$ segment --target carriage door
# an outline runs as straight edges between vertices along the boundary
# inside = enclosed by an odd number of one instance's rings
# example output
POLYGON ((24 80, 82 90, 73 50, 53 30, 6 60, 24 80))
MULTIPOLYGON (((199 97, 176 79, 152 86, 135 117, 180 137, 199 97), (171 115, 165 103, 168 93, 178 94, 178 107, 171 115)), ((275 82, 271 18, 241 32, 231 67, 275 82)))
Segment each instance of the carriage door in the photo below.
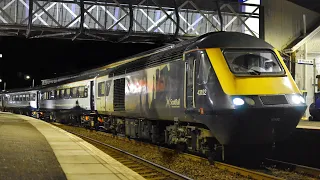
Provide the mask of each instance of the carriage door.
POLYGON ((106 99, 105 94, 106 86, 106 82, 104 81, 100 82, 98 84, 98 94, 97 103, 98 105, 97 110, 100 111, 105 111, 106 107, 106 99))
POLYGON ((94 87, 94 81, 90 81, 90 110, 93 111, 95 110, 95 103, 94 98, 95 100, 94 87))
POLYGON ((195 66, 197 59, 197 51, 193 52, 192 52, 185 54, 185 58, 186 80, 186 85, 185 104, 187 109, 190 109, 195 108, 195 96, 194 98, 195 92, 195 66))

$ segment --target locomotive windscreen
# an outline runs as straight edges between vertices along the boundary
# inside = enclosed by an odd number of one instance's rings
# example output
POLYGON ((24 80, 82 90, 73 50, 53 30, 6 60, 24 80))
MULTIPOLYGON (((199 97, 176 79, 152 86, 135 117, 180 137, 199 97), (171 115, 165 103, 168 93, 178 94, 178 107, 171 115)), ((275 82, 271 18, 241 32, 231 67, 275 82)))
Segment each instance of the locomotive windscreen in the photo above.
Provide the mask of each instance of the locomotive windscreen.
POLYGON ((272 51, 264 50, 254 50, 250 51, 244 50, 228 50, 224 51, 225 60, 226 59, 230 69, 234 74, 255 75, 280 75, 284 74, 284 70, 279 61, 276 57, 274 53, 272 51))

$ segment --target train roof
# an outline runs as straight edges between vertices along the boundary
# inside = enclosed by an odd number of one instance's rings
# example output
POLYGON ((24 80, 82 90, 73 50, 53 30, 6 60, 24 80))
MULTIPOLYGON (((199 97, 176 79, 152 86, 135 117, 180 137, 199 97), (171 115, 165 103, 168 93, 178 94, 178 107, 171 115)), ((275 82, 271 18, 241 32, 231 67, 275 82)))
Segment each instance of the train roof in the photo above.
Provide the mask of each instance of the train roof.
POLYGON ((0 95, 3 94, 16 93, 25 92, 38 90, 42 88, 42 86, 38 86, 34 87, 20 88, 13 89, 2 91, 1 90, 0 95))
POLYGON ((177 58, 182 56, 183 52, 193 49, 216 48, 249 48, 270 49, 274 48, 269 44, 263 40, 243 33, 237 32, 229 32, 221 31, 219 32, 213 32, 209 33, 187 40, 174 44, 174 43, 154 49, 149 50, 117 61, 116 62, 80 73, 76 76, 57 82, 46 85, 43 87, 50 87, 72 82, 77 81, 93 78, 96 76, 102 76, 108 74, 112 77, 113 76, 129 73, 133 71, 149 67, 161 63, 172 60, 173 58, 177 58))
POLYGON ((197 41, 196 41, 187 48, 189 49, 193 49, 198 48, 202 49, 207 48, 250 48, 269 49, 273 49, 273 46, 261 39, 254 37, 250 35, 238 32, 228 32, 223 31, 219 32, 214 32, 205 34, 201 36, 197 37, 197 41))
MULTIPOLYGON (((58 82, 51 83, 40 87, 38 89, 56 86, 77 81, 89 79, 93 78, 97 76, 102 76, 108 74, 110 77, 123 74, 128 73, 145 68, 154 66, 161 63, 165 63, 173 60, 177 58, 181 58, 183 53, 186 51, 194 49, 215 48, 249 48, 270 49, 274 49, 271 45, 263 40, 243 33, 237 32, 229 32, 221 31, 219 32, 215 32, 207 33, 198 37, 197 37, 174 44, 170 44, 154 49, 150 50, 125 58, 104 66, 79 73, 78 74, 62 80, 58 82)), ((27 89, 25 88, 23 89, 6 91, 9 92, 18 92, 24 90, 24 91, 36 89, 35 88, 27 89)), ((59 77, 55 78, 52 78, 52 80, 60 78, 59 77)))
POLYGON ((254 49, 252 48, 267 49, 273 49, 273 47, 269 44, 263 40, 243 33, 235 32, 226 32, 222 31, 220 32, 216 32, 208 33, 198 37, 175 44, 173 47, 164 51, 145 57, 138 58, 137 60, 122 64, 114 68, 110 71, 109 76, 115 76, 132 72, 146 68, 153 67, 160 64, 167 63, 174 60, 180 59, 185 51, 194 49, 217 48, 247 48, 254 49))

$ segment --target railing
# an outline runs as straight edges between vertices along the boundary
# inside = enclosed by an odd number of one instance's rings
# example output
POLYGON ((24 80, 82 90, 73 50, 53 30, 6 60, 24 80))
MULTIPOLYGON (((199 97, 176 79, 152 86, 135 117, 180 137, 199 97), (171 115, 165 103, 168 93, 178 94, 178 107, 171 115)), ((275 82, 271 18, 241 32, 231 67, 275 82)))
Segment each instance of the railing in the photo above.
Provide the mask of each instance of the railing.
POLYGON ((174 0, 161 1, 159 0, 134 0, 128 1, 107 0, 103 1, 67 0, 51 0, 47 1, 35 0, 0 0, 0 35, 22 35, 34 38, 46 37, 71 38, 86 38, 101 40, 107 40, 116 35, 121 36, 130 32, 130 24, 132 25, 131 32, 131 36, 171 35, 175 34, 177 27, 179 37, 197 36, 208 32, 217 31, 221 29, 220 19, 218 15, 218 6, 221 11, 223 21, 222 30, 243 32, 258 37, 263 38, 263 17, 258 14, 263 12, 262 7, 257 5, 234 3, 226 3, 220 2, 217 7, 215 1, 191 0, 186 0, 174 3, 174 0), (248 21, 256 21, 259 25, 258 27, 252 23, 248 25, 248 21), (176 10, 178 10, 179 22, 178 20, 176 10))

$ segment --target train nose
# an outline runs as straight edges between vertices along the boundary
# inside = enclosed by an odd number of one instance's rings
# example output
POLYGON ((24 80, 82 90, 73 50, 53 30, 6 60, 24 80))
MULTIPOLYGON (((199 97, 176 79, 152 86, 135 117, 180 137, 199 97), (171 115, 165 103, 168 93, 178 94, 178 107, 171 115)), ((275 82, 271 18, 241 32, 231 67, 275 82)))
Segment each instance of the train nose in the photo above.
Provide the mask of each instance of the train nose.
POLYGON ((230 144, 262 144, 271 143, 283 140, 289 137, 292 132, 294 131, 306 108, 305 106, 296 106, 294 107, 283 107, 261 108, 256 108, 241 110, 234 110, 228 114, 222 115, 217 116, 217 118, 211 120, 210 128, 220 143, 225 145, 230 144))

